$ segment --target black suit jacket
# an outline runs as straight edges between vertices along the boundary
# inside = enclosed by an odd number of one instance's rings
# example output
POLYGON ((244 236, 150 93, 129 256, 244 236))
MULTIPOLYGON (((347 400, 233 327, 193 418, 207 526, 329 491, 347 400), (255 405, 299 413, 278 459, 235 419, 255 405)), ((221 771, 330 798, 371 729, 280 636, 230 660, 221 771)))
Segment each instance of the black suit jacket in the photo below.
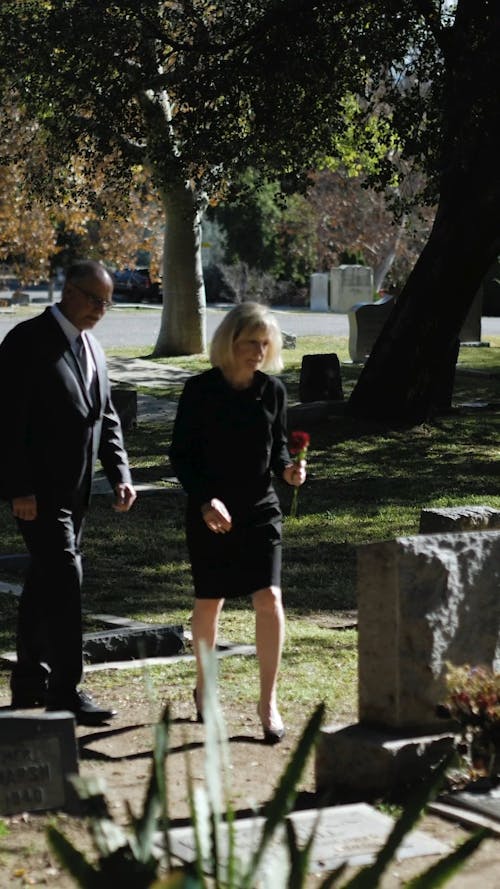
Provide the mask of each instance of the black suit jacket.
POLYGON ((2 496, 8 499, 31 494, 57 504, 74 504, 88 501, 94 464, 98 456, 113 488, 118 482, 131 482, 119 419, 110 399, 110 389, 104 353, 99 343, 90 333, 86 333, 97 370, 97 391, 94 400, 87 393, 78 363, 66 337, 50 310, 46 309, 44 313, 19 324, 7 334, 0 346, 0 410, 2 417, 2 428, 0 434, 0 484, 2 496))

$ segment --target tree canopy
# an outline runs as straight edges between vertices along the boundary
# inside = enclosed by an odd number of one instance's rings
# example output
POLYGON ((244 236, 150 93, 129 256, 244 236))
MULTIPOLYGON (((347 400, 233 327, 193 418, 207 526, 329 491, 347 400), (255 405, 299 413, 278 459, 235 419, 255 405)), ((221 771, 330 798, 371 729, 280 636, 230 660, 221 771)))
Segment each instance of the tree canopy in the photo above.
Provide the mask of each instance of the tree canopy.
POLYGON ((14 91, 19 102, 37 121, 48 162, 32 185, 39 191, 62 197, 69 192, 88 194, 95 168, 100 167, 114 186, 127 183, 133 172, 142 166, 149 172, 163 202, 167 218, 164 275, 164 323, 157 350, 173 353, 201 350, 205 344, 200 332, 204 303, 199 251, 199 217, 207 203, 229 193, 239 174, 250 166, 264 179, 279 176, 290 190, 297 186, 318 158, 334 153, 345 115, 344 96, 365 82, 367 53, 382 45, 355 3, 310 2, 290 0, 162 2, 143 0, 96 4, 91 0, 63 0, 57 4, 40 0, 6 1, 0 12, 0 58, 4 91, 14 91))
POLYGON ((144 167, 152 177, 163 201, 167 219, 164 258, 164 317, 156 352, 173 354, 203 350, 204 297, 200 257, 200 217, 207 203, 229 193, 238 173, 251 166, 265 178, 279 177, 289 189, 297 186, 321 158, 342 155, 345 135, 362 150, 373 144, 373 132, 366 122, 373 119, 393 134, 391 147, 369 174, 377 188, 422 173, 419 199, 439 204, 431 236, 366 367, 350 404, 353 411, 418 418, 428 413, 436 380, 482 277, 499 249, 497 214, 500 187, 496 165, 500 136, 498 96, 500 9, 495 0, 318 0, 167 0, 126 0, 98 5, 91 0, 5 0, 0 11, 0 74, 4 91, 13 91, 39 124, 48 158, 46 172, 35 185, 59 192, 85 190, 88 174, 100 163, 110 181, 122 185, 136 168, 144 167), (358 111, 346 114, 346 97, 355 95, 358 111))

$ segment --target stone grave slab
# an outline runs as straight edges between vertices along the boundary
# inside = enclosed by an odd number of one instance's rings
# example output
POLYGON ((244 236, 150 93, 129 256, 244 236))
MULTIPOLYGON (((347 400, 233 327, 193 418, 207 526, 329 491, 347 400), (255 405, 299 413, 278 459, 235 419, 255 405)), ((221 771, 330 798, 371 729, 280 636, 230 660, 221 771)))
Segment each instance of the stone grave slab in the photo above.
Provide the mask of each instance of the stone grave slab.
POLYGON ((184 650, 184 638, 182 625, 151 625, 145 626, 122 627, 100 632, 85 633, 83 637, 83 652, 84 660, 89 663, 163 656, 178 654, 184 650))
POLYGON ((288 428, 301 428, 308 430, 310 426, 321 422, 326 419, 331 415, 344 412, 344 402, 317 401, 311 402, 300 403, 290 406, 287 413, 287 422, 288 428), (340 405, 340 409, 337 409, 337 405, 340 405))
POLYGON ((465 505, 456 507, 442 508, 430 508, 422 509, 420 516, 419 533, 428 534, 468 531, 491 530, 500 530, 500 510, 484 505, 465 505))
MULTIPOLYGON (((294 812, 288 817, 294 827, 299 845, 303 846, 314 829, 315 834, 308 872, 315 873, 332 871, 344 863, 354 866, 361 866, 372 862, 392 830, 394 822, 392 818, 378 811, 366 803, 353 804, 294 812)), ((236 820, 235 825, 237 856, 244 864, 248 863, 258 843, 265 821, 261 816, 236 820)), ((397 860, 411 857, 446 854, 449 850, 447 846, 420 830, 413 830, 404 840, 397 852, 397 860)), ((278 859, 287 870, 288 856, 284 829, 279 829, 268 849, 259 872, 263 885, 270 886, 271 872, 278 859)), ((195 848, 193 832, 191 827, 172 828, 169 833, 170 845, 173 856, 187 863, 195 859, 195 848)), ((223 861, 227 858, 228 836, 226 824, 222 824, 220 830, 220 851, 223 861)), ((161 845, 161 834, 157 840, 161 845)))
POLYGON ((360 723, 345 726, 334 723, 321 728, 315 752, 315 776, 316 790, 325 801, 345 802, 372 801, 381 798, 400 799, 419 786, 454 748, 456 739, 450 731, 439 734, 419 735, 404 734, 379 727, 368 726, 360 723))
POLYGON ((0 813, 6 815, 27 811, 62 809, 76 813, 79 809, 78 799, 68 777, 78 773, 78 764, 74 717, 68 713, 44 713, 33 715, 26 711, 0 711, 0 813))
POLYGON ((22 589, 22 585, 8 582, 0 582, 0 593, 11 595, 18 597, 21 595, 22 589))
POLYGON ((438 800, 449 805, 458 807, 482 814, 495 821, 500 828, 500 787, 493 787, 486 789, 478 787, 456 791, 446 794, 441 795, 438 800))
MULTIPOLYGON (((161 656, 150 658, 136 658, 133 662, 133 667, 140 667, 148 665, 170 665, 179 662, 192 661, 196 660, 194 654, 190 654, 183 652, 177 655, 161 656)), ((254 645, 238 644, 228 644, 223 647, 218 645, 216 649, 216 654, 217 658, 236 656, 256 656, 256 649, 254 645)), ((84 665, 84 674, 105 670, 119 669, 130 669, 131 665, 131 660, 110 660, 112 661, 99 662, 84 665)))

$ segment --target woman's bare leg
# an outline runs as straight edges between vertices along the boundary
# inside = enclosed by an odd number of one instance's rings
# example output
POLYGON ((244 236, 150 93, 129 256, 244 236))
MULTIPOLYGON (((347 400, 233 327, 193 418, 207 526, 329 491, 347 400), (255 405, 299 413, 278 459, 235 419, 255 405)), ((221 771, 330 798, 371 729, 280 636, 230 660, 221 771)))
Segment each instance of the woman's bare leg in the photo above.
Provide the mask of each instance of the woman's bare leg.
POLYGON ((284 614, 281 593, 281 588, 273 586, 256 591, 253 595, 252 599, 256 614, 256 645, 260 676, 260 694, 259 713, 264 729, 279 730, 284 726, 277 706, 277 681, 284 639, 284 614))
POLYGON ((224 599, 195 599, 191 623, 193 640, 193 647, 196 660, 196 701, 199 711, 202 707, 203 695, 203 671, 200 654, 200 642, 203 641, 208 649, 213 650, 216 644, 217 638, 219 616, 224 603, 224 599))

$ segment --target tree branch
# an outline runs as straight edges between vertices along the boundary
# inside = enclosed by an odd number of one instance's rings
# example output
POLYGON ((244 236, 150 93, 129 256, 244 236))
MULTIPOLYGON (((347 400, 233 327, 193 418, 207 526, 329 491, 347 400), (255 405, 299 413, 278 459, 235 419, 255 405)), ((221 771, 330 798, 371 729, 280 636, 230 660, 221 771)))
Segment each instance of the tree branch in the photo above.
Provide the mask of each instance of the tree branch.
MULTIPOLYGON (((310 0, 282 0, 282 2, 267 10, 261 18, 246 30, 231 40, 222 42, 211 39, 207 28, 203 24, 203 30, 207 36, 202 39, 185 42, 177 39, 171 34, 165 33, 160 24, 151 20, 144 14, 140 12, 139 16, 145 25, 151 28, 151 35, 160 42, 163 46, 167 45, 182 53, 195 53, 218 54, 222 52, 229 52, 239 48, 246 44, 253 45, 273 28, 293 19, 301 11, 311 12, 311 5, 310 0)), ((323 7, 326 12, 333 16, 336 4, 332 4, 331 0, 323 0, 315 5, 316 9, 323 7)), ((355 10, 358 4, 353 0, 344 0, 343 4, 338 2, 338 8, 345 14, 346 9, 350 7, 355 10)))
POLYGON ((443 28, 441 20, 441 2, 436 6, 435 0, 415 0, 415 7, 422 17, 433 36, 438 46, 445 56, 448 50, 448 41, 446 35, 446 29, 443 28))

